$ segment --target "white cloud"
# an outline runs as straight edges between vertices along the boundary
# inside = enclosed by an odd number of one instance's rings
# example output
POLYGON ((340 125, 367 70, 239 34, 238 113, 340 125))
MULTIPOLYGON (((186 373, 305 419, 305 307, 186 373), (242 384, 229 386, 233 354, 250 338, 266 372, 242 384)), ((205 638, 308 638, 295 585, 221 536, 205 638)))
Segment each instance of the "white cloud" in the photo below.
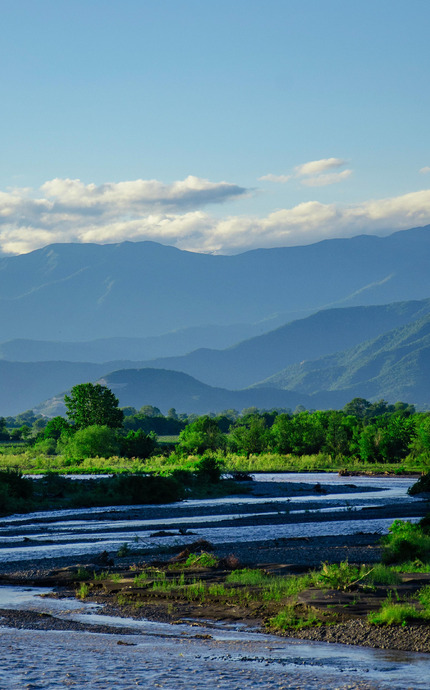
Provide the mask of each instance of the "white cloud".
POLYGON ((333 158, 322 159, 308 162, 304 164, 295 167, 295 172, 296 176, 311 176, 318 175, 327 171, 330 170, 341 167, 346 164, 346 161, 341 159, 331 157, 333 158))
POLYGON ((337 158, 328 158, 308 162, 294 168, 294 174, 284 175, 267 174, 259 178, 259 180, 281 183, 285 183, 295 178, 299 179, 301 184, 305 186, 316 187, 328 186, 342 181, 347 178, 352 174, 352 170, 347 169, 341 172, 328 173, 326 172, 343 166, 347 163, 345 160, 337 158))
POLYGON ((341 172, 337 173, 322 174, 315 176, 302 179, 301 182, 304 186, 317 187, 331 185, 342 181, 347 178, 352 174, 352 170, 347 169, 341 172))
POLYGON ((53 199, 57 206, 72 209, 76 208, 93 211, 105 210, 110 206, 117 208, 137 209, 157 205, 168 207, 200 206, 208 203, 221 202, 237 196, 242 196, 248 191, 243 188, 226 182, 214 183, 208 180, 189 175, 186 179, 168 185, 156 180, 138 180, 115 183, 108 183, 98 186, 91 184, 86 185, 79 180, 61 179, 56 179, 46 182, 41 188, 41 192, 49 199, 53 199))
POLYGON ((259 181, 268 181, 278 183, 285 183, 289 181, 294 176, 290 175, 282 175, 268 174, 259 178, 258 177, 259 181))
POLYGON ((190 250, 229 253, 255 248, 306 244, 331 237, 349 237, 361 233, 386 234, 396 230, 430 223, 430 189, 390 198, 372 200, 353 205, 325 204, 313 200, 288 208, 280 209, 261 218, 254 216, 227 216, 219 219, 198 208, 212 191, 217 200, 227 199, 231 190, 243 190, 238 186, 225 183, 211 183, 194 177, 172 185, 142 181, 100 185, 85 185, 79 181, 55 180, 43 185, 44 194, 32 199, 29 190, 16 190, 0 193, 0 251, 17 254, 27 252, 55 242, 80 242, 113 243, 128 240, 152 240, 190 250), (185 208, 180 206, 185 196, 189 197, 185 208), (194 208, 187 208, 194 197, 194 208))
POLYGON ((422 174, 425 174, 430 173, 430 167, 428 166, 426 166, 422 168, 418 171, 422 174))

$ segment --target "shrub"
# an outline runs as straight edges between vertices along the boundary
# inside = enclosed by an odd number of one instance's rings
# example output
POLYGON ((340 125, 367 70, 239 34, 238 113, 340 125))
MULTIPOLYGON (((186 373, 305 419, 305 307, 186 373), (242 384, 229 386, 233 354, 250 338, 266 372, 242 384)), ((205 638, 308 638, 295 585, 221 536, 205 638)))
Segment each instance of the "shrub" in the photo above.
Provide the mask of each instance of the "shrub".
POLYGON ((79 460, 84 458, 99 457, 108 458, 118 453, 118 443, 115 431, 106 425, 104 426, 93 425, 79 430, 70 438, 67 440, 63 450, 65 457, 72 460, 79 460))
POLYGON ((216 567, 218 564, 218 558, 213 555, 206 552, 203 552, 200 554, 191 553, 188 557, 184 565, 187 568, 201 567, 204 568, 216 567))
POLYGON ((383 559, 384 563, 397 563, 419 559, 420 561, 425 562, 430 561, 430 537, 419 524, 413 524, 409 522, 400 520, 395 520, 389 529, 389 534, 382 538, 382 542, 384 546, 383 559))
POLYGON ((365 574, 363 570, 355 566, 352 566, 346 561, 337 564, 323 563, 321 569, 316 576, 317 580, 316 584, 338 589, 345 589, 365 574))
POLYGON ((203 482, 214 483, 218 483, 221 478, 222 469, 222 465, 216 458, 209 456, 204 456, 198 464, 196 473, 199 481, 203 482))
POLYGON ((408 490, 408 494, 414 495, 426 492, 430 492, 430 472, 421 476, 408 490))

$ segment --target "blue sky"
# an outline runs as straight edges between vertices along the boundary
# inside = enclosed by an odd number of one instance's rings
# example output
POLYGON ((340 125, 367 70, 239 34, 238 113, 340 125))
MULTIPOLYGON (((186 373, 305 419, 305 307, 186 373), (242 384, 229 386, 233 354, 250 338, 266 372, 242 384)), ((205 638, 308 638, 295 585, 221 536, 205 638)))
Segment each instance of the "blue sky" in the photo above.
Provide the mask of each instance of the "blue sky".
POLYGON ((430 222, 429 45, 430 4, 425 0, 228 0, 72 0, 1 0, 1 86, 0 251, 19 254, 57 241, 108 242, 149 239, 196 251, 235 252, 259 246, 303 244, 325 238, 369 232, 379 234, 430 222))

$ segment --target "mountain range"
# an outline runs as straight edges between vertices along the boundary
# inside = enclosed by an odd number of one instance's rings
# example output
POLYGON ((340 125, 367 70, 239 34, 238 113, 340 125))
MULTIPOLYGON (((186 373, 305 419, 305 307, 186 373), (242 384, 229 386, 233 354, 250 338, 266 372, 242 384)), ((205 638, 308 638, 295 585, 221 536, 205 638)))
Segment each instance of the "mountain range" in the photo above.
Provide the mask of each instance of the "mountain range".
POLYGON ((0 259, 0 314, 2 329, 0 348, 0 415, 8 416, 34 407, 49 415, 60 409, 63 393, 77 383, 100 380, 114 389, 122 405, 155 405, 164 411, 174 406, 180 412, 205 412, 247 407, 339 407, 354 397, 403 401, 429 406, 430 341, 430 273, 428 269, 430 230, 429 226, 395 233, 387 237, 361 236, 346 240, 329 240, 312 245, 247 252, 233 257, 195 254, 148 242, 113 245, 54 245, 23 256, 0 259))
POLYGON ((0 258, 0 304, 1 342, 18 339, 58 341, 85 341, 107 338, 144 338, 161 335, 177 330, 212 325, 256 324, 272 318, 279 319, 276 326, 329 307, 368 305, 427 298, 430 294, 430 273, 427 268, 430 245, 430 226, 395 233, 382 238, 368 235, 347 239, 332 239, 309 245, 254 250, 232 256, 200 254, 150 242, 126 242, 108 245, 82 244, 55 244, 23 255, 0 258))

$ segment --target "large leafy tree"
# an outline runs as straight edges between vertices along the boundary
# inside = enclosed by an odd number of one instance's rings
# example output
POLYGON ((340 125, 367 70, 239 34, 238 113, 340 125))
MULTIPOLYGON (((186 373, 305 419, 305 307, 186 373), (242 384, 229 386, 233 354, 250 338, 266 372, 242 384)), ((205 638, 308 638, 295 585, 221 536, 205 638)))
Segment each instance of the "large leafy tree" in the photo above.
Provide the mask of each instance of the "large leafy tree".
POLYGON ((114 428, 121 427, 123 420, 123 412, 118 407, 119 402, 110 389, 99 384, 85 383, 76 385, 72 388, 70 396, 65 395, 65 402, 68 418, 75 428, 80 429, 96 425, 114 428))

